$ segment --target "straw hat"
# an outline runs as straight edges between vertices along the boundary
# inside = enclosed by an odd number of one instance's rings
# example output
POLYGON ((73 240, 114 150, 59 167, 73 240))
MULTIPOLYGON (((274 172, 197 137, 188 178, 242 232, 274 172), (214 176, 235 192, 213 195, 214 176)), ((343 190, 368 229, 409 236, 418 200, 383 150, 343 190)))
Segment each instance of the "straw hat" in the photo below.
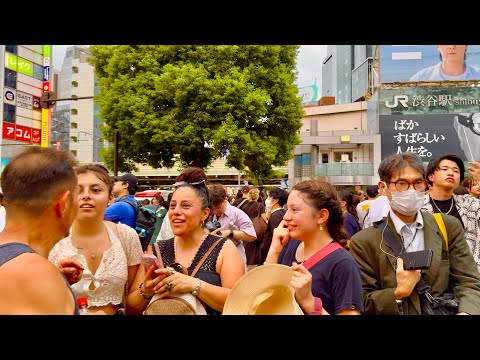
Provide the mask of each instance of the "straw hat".
POLYGON ((223 315, 303 315, 303 312, 295 299, 294 291, 290 283, 291 278, 293 274, 293 270, 289 266, 278 264, 266 264, 254 268, 243 275, 236 283, 231 290, 226 300, 223 310, 223 315))
POLYGON ((201 301, 195 296, 189 293, 172 293, 169 297, 160 299, 158 294, 154 295, 144 312, 143 315, 207 315, 205 308, 201 301))

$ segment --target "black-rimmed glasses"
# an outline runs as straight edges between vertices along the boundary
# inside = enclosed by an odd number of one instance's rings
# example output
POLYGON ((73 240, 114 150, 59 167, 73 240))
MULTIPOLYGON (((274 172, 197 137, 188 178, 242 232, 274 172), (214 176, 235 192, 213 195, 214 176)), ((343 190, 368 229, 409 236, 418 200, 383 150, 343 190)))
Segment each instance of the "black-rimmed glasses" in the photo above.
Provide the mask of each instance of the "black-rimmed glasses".
POLYGON ((410 185, 413 185, 414 189, 421 192, 425 191, 427 186, 427 182, 422 179, 420 179, 413 182, 410 182, 405 180, 393 181, 389 181, 389 183, 391 183, 395 185, 395 187, 399 192, 408 190, 410 187, 410 185))
POLYGON ((189 182, 183 181, 177 182, 172 185, 175 187, 177 187, 185 185, 194 185, 192 186, 203 184, 201 183, 205 183, 205 180, 200 180, 202 181, 193 182, 189 182))

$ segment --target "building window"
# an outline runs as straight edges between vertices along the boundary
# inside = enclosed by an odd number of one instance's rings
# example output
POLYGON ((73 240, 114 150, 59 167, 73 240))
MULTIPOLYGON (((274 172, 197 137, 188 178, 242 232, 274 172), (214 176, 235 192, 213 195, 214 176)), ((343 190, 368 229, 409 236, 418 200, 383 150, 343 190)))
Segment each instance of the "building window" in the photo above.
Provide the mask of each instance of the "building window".
POLYGON ((10 69, 6 69, 5 67, 5 80, 4 82, 5 86, 16 89, 17 77, 17 72, 10 69))
POLYGON ((78 81, 72 81, 72 87, 78 87, 78 81))
POLYGON ((78 126, 77 122, 71 122, 70 126, 71 124, 71 129, 77 129, 78 126))
POLYGON ((5 47, 6 51, 7 51, 13 54, 17 54, 17 45, 5 45, 5 47))
POLYGON ((328 159, 328 153, 323 153, 322 152, 321 157, 322 164, 328 163, 329 162, 328 159))
POLYGON ((69 151, 73 154, 71 155, 77 156, 77 150, 71 150, 69 151))
POLYGON ((77 136, 72 136, 70 137, 71 141, 76 142, 78 142, 78 140, 77 136))
POLYGON ((7 104, 4 104, 3 113, 3 120, 6 122, 10 123, 15 124, 15 106, 7 104))
POLYGON ((72 69, 72 73, 75 74, 79 73, 79 68, 77 66, 73 66, 72 69))
POLYGON ((72 116, 73 115, 77 115, 78 113, 78 109, 76 108, 72 108, 71 111, 72 116))

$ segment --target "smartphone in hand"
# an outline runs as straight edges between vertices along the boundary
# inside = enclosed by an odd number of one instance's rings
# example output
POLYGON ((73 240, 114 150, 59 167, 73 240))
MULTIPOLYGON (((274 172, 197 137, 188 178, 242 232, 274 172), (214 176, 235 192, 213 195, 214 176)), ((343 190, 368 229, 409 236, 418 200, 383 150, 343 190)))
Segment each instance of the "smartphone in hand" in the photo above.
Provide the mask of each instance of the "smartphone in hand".
POLYGON ((152 265, 155 265, 156 269, 160 268, 160 265, 158 260, 156 256, 152 254, 151 254, 146 253, 142 255, 142 263, 145 267, 146 272, 152 265))
POLYGON ((402 253, 398 256, 403 259, 404 265, 404 270, 417 270, 426 269, 430 268, 432 261, 433 256, 433 252, 431 249, 418 251, 402 253))

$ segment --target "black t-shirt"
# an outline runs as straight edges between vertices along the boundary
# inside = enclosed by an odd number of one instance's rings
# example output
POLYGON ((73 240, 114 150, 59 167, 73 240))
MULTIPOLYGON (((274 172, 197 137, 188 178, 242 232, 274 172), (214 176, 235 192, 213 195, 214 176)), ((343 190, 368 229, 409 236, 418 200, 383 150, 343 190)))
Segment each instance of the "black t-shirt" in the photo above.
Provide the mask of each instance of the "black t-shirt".
POLYGON ((263 243, 261 247, 260 256, 260 260, 259 264, 264 264, 265 260, 272 241, 273 234, 273 230, 279 225, 283 218, 287 210, 281 208, 273 212, 270 217, 267 226, 263 243))
POLYGON ((459 215, 453 196, 451 199, 445 200, 434 200, 430 195, 430 202, 432 206, 434 213, 441 213, 450 215, 455 217, 460 220, 460 221, 465 229, 465 225, 464 225, 460 215, 459 215))

